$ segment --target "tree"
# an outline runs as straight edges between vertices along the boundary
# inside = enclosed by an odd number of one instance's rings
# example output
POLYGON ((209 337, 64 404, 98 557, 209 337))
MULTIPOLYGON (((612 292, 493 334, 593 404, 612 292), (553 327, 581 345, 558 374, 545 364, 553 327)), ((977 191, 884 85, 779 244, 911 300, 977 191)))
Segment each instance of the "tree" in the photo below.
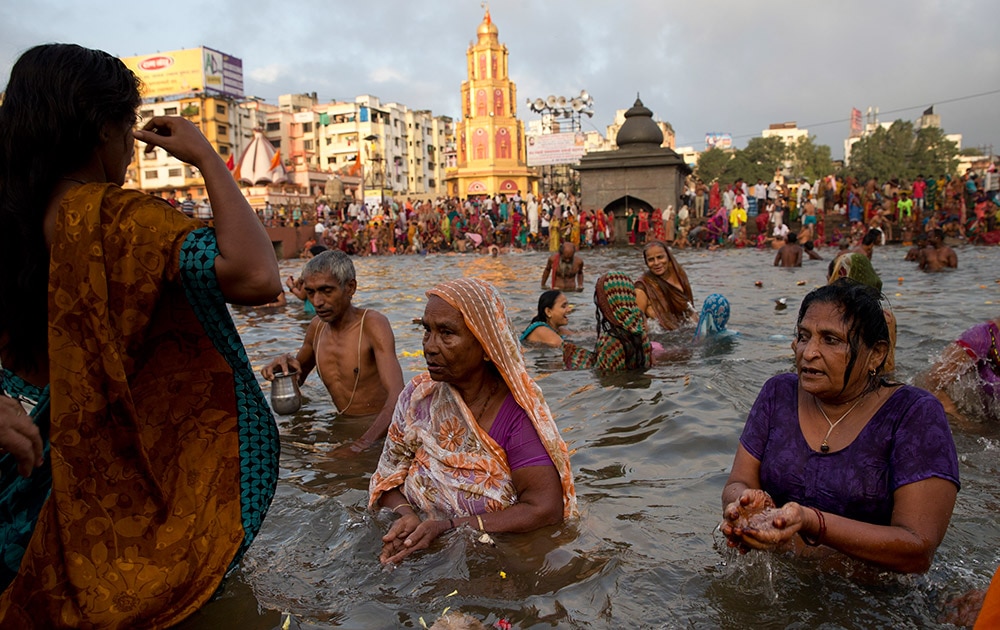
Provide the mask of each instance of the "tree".
POLYGON ((791 175, 793 179, 805 178, 811 182, 830 174, 834 171, 831 155, 831 148, 826 145, 816 145, 814 141, 815 136, 806 136, 798 140, 789 150, 789 157, 792 164, 791 169, 791 175))
POLYGON ((702 153, 699 157, 697 165, 697 175, 703 182, 710 182, 716 179, 722 180, 726 175, 728 165, 732 158, 732 154, 725 151, 717 147, 714 147, 702 153))
POLYGON ((895 178, 910 180, 921 174, 954 174, 957 167, 955 156, 957 145, 946 138, 940 128, 928 127, 915 131, 912 122, 897 120, 887 129, 879 127, 870 135, 862 138, 851 148, 849 172, 861 181, 873 178, 879 181, 886 181, 895 178))
POLYGON ((772 180, 776 171, 782 167, 785 159, 786 148, 782 139, 778 137, 759 137, 751 139, 743 150, 737 151, 727 169, 726 176, 731 181, 742 179, 747 182, 755 182, 759 179, 766 182, 772 180))
POLYGON ((916 175, 943 174, 956 174, 958 166, 957 153, 957 143, 946 138, 943 130, 937 127, 924 127, 918 131, 914 140, 914 149, 908 172, 904 176, 911 181, 916 175))

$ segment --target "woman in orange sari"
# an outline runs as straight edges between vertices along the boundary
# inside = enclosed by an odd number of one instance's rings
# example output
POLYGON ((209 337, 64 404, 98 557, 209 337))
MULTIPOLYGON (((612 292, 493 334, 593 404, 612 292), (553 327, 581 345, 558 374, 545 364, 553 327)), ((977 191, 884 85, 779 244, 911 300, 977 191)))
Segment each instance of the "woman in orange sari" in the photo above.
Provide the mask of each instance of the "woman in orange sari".
POLYGON ((666 244, 660 241, 651 241, 643 249, 644 260, 648 269, 641 278, 635 281, 637 303, 639 308, 647 317, 656 319, 664 330, 674 330, 688 323, 694 323, 697 318, 693 305, 693 295, 686 273, 676 260, 666 244))
POLYGON ((225 303, 259 304, 271 301, 282 291, 270 241, 218 154, 195 126, 180 117, 153 117, 142 130, 133 130, 140 101, 138 80, 120 60, 106 53, 63 43, 30 48, 13 67, 0 114, 0 254, 4 270, 0 282, 0 470, 0 538, 2 542, 0 628, 162 628, 174 626, 207 602, 258 532, 276 486, 278 457, 277 431, 225 303), (136 138, 199 168, 216 216, 214 230, 155 197, 123 187, 136 138))
POLYGON ((464 526, 484 532, 528 532, 577 515, 575 492, 568 453, 539 387, 527 373, 519 344, 498 291, 484 281, 469 278, 445 282, 430 290, 422 321, 425 330, 423 348, 429 371, 414 378, 400 394, 376 472, 370 482, 369 508, 387 508, 400 515, 383 539, 380 561, 394 564, 417 550, 424 549, 445 532, 464 526))

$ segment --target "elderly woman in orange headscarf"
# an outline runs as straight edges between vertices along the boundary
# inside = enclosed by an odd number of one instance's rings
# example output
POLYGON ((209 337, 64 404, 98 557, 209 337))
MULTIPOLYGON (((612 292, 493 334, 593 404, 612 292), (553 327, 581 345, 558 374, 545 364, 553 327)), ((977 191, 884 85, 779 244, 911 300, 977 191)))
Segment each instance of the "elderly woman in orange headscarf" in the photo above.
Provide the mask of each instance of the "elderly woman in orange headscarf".
POLYGON ((430 291, 422 320, 424 331, 423 349, 429 372, 416 376, 400 394, 379 464, 371 480, 369 506, 389 509, 400 515, 382 539, 381 562, 396 563, 417 550, 424 549, 445 532, 463 525, 484 532, 528 532, 577 515, 575 492, 567 448, 538 386, 527 373, 517 336, 508 319, 502 298, 494 287, 478 279, 467 278, 441 283, 430 291))

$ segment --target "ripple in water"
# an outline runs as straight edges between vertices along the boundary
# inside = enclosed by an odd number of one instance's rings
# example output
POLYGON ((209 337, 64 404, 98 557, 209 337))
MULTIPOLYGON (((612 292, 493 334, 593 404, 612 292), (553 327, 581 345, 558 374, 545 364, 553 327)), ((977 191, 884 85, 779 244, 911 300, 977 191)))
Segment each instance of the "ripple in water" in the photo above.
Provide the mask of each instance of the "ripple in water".
MULTIPOLYGON (((337 418, 325 390, 313 374, 304 386, 305 406, 295 417, 279 417, 283 445, 281 481, 271 511, 240 572, 227 582, 224 593, 182 626, 188 628, 275 628, 288 610, 304 628, 366 628, 419 627, 421 616, 429 625, 447 608, 468 612, 488 625, 504 617, 520 628, 659 628, 663 627, 912 628, 940 627, 948 599, 986 585, 1000 560, 1000 491, 997 487, 1000 435, 996 422, 955 429, 963 483, 951 525, 929 574, 902 578, 849 564, 833 570, 817 561, 760 553, 736 555, 714 531, 721 517, 720 495, 748 411, 766 378, 792 368, 791 336, 801 297, 824 281, 826 261, 806 262, 801 269, 774 269, 772 251, 677 251, 693 285, 696 305, 710 293, 723 293, 733 305, 729 327, 741 333, 724 344, 693 346, 686 331, 655 335, 670 352, 671 360, 639 375, 600 377, 591 372, 562 372, 558 351, 527 349, 526 356, 570 448, 582 515, 580 520, 521 536, 495 536, 496 547, 479 544, 470 530, 457 530, 394 569, 383 568, 376 560, 390 517, 366 511, 368 480, 378 453, 342 461, 325 453, 364 429, 337 418), (775 310, 777 298, 786 298, 788 309, 775 310)), ((925 275, 903 260, 905 248, 876 249, 874 261, 898 318, 897 378, 911 383, 940 351, 970 325, 998 316, 1000 248, 958 248, 959 270, 925 275)), ((479 276, 499 286, 516 327, 524 327, 535 312, 545 253, 498 256, 371 257, 355 259, 359 285, 356 304, 381 310, 392 323, 405 380, 424 370, 420 328, 411 322, 422 315, 425 291, 438 281, 458 276, 479 276)), ((283 309, 233 309, 238 326, 256 370, 278 353, 296 351, 308 321, 296 299, 283 309)), ((595 336, 593 280, 602 273, 617 269, 638 277, 643 265, 638 250, 623 249, 585 253, 587 290, 570 296, 572 338, 585 344, 595 336)), ((282 275, 297 273, 300 261, 282 262, 282 275)))

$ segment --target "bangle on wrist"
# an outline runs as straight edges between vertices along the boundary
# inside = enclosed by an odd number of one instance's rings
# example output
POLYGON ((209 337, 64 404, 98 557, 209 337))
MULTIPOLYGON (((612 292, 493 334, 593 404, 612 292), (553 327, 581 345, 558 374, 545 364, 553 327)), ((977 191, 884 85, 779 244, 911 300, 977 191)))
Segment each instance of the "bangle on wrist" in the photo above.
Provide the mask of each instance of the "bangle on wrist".
POLYGON ((814 537, 809 536, 800 529, 799 534, 803 541, 810 546, 818 546, 822 544, 822 540, 825 536, 826 532, 826 526, 824 514, 819 509, 809 506, 816 514, 818 522, 818 530, 816 536, 814 537))
POLYGON ((476 517, 479 526, 479 530, 485 533, 485 531, 483 523, 481 516, 477 514, 476 517))
POLYGON ((414 513, 416 512, 415 508, 410 504, 406 502, 403 502, 391 508, 391 511, 401 515, 398 508, 404 507, 408 507, 414 513))

